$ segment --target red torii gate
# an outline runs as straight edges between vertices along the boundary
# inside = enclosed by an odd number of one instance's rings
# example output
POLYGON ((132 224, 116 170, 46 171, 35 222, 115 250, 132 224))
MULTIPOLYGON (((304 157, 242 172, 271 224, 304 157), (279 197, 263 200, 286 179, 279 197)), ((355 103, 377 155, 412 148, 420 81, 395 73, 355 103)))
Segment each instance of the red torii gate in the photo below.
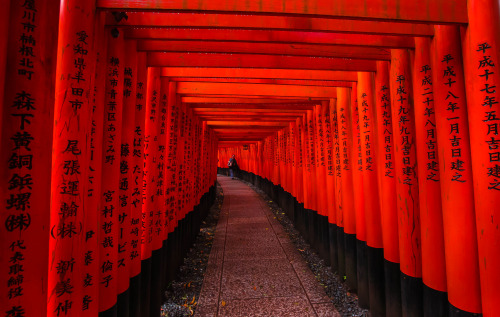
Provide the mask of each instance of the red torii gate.
MULTIPOLYGON (((0 31, 7 35, 0 42, 0 77, 2 169, 2 221, 7 227, 0 262, 0 282, 7 286, 0 312, 8 314, 93 316, 99 311, 103 316, 129 311, 124 298, 126 283, 98 297, 95 288, 82 288, 69 283, 82 273, 123 278, 123 269, 108 266, 119 259, 115 247, 108 253, 102 248, 93 250, 100 267, 71 264, 71 256, 98 246, 95 235, 79 245, 76 239, 63 239, 52 231, 78 221, 86 231, 99 230, 117 239, 117 229, 96 228, 95 218, 82 218, 80 205, 92 200, 74 189, 79 180, 100 182, 107 195, 97 197, 103 204, 118 208, 118 198, 110 194, 124 180, 140 174, 118 174, 106 152, 129 143, 133 127, 135 151, 146 151, 150 161, 144 172, 159 173, 150 163, 161 157, 172 168, 165 176, 171 183, 149 208, 167 211, 148 218, 142 244, 143 303, 157 305, 159 291, 150 299, 146 293, 161 288, 148 274, 160 270, 164 241, 184 223, 195 202, 186 199, 198 174, 187 166, 173 163, 207 159, 203 173, 215 166, 216 145, 241 154, 242 146, 251 144, 243 165, 296 197, 313 229, 310 238, 322 248, 343 240, 331 265, 340 269, 348 262, 347 283, 359 292, 360 303, 369 307, 374 315, 444 315, 448 313, 453 316, 480 313, 493 317, 497 310, 500 259, 498 223, 500 179, 497 108, 500 22, 497 0, 386 1, 266 0, 247 2, 227 0, 67 1, 60 12, 58 33, 56 5, 47 0, 35 0, 32 7, 9 1, 0 31), (33 258, 45 259, 49 240, 34 251, 32 245, 51 233, 52 260, 67 263, 68 268, 49 266, 48 291, 46 281, 34 282, 47 268, 33 258), (26 280, 16 286, 7 250, 21 255, 26 280), (137 112, 126 112, 127 101, 115 100, 117 90, 126 94, 128 82, 137 89, 137 112), (79 146, 92 136, 88 151, 103 158, 107 170, 94 170, 94 157, 82 155, 79 146), (398 193, 398 202, 381 192, 379 197, 366 192, 373 186, 398 193), (29 230, 25 223, 10 221, 32 214, 35 202, 42 212, 33 216, 29 230), (325 207, 327 188, 336 190, 335 209, 325 207), (377 201, 380 206, 383 245, 375 238, 378 234, 377 201), (86 172, 69 174, 68 160, 76 162, 86 172), (17 46, 21 32, 33 32, 32 40, 24 40, 22 51, 17 46), (52 193, 40 183, 52 171, 52 193), (73 206, 74 214, 61 218, 61 206, 73 206), (434 196, 421 190, 432 184, 442 193, 434 196), (393 225, 399 220, 399 242, 386 239, 395 236, 393 225), (327 221, 338 239, 332 240, 324 230, 327 221), (19 100, 23 95, 37 100, 34 107, 19 100), (181 196, 183 201, 171 205, 172 191, 181 196), (12 181, 29 175, 35 184, 12 181), (26 160, 31 155, 41 158, 32 167, 26 160), (123 110, 123 126, 112 123, 123 110), (166 148, 165 137, 176 142, 174 148, 166 148), (31 207, 18 199, 33 196, 31 207), (54 131, 46 127, 55 112, 54 131), (46 35, 60 34, 58 45, 46 35), (49 150, 52 144, 55 152, 51 169, 49 150), (334 182, 323 173, 335 169, 334 182), (37 29, 20 25, 28 18, 37 29), (171 218, 165 231, 157 224, 171 218), (22 240, 13 240, 10 232, 20 233, 22 240), (99 112, 99 107, 107 107, 105 120, 99 112), (26 135, 30 138, 21 143, 16 135, 26 135), (108 67, 116 71, 116 76, 102 71, 108 67), (78 48, 71 53, 61 54, 68 47, 78 48), (351 207, 343 199, 359 200, 351 207), (49 197, 53 197, 52 212, 49 216, 49 197), (146 150, 138 140, 156 148, 146 150), (425 241, 427 230, 432 230, 432 238, 425 241), (267 163, 258 160, 258 156, 272 159, 267 163), (80 74, 69 76, 80 65, 80 74), (328 113, 331 126, 323 124, 328 113), (126 60, 138 52, 136 61, 126 60), (54 84, 58 94, 54 105, 54 84)), ((152 173, 145 177, 145 195, 153 193, 152 173)), ((101 214, 102 221, 119 221, 118 215, 101 214)), ((213 175, 197 190, 202 195, 214 179, 213 175)), ((137 312, 135 303, 130 314, 150 315, 148 311, 137 312)), ((132 242, 134 238, 120 236, 122 243, 132 242)), ((101 194, 101 187, 85 186, 101 194)), ((122 197, 130 193, 120 186, 122 197)), ((138 276, 137 263, 131 278, 138 276)), ((225 168, 226 156, 218 161, 225 168)), ((119 160, 132 164, 125 156, 119 160)))

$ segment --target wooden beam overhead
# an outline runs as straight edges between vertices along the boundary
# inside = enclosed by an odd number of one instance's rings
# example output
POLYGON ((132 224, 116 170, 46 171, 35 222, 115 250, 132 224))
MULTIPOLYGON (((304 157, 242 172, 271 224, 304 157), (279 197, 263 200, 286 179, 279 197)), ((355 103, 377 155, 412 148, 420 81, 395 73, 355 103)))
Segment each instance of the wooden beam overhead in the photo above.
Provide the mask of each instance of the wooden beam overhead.
POLYGON ((221 130, 225 130, 240 131, 251 128, 253 132, 254 131, 259 132, 263 131, 274 132, 278 130, 283 128, 284 125, 266 126, 260 126, 252 124, 239 125, 239 126, 236 125, 230 126, 222 124, 211 124, 210 126, 214 131, 221 130))
POLYGON ((118 24, 112 15, 108 15, 107 26, 134 27, 154 27, 159 28, 164 27, 187 28, 212 28, 272 30, 290 30, 316 32, 325 32, 371 34, 403 35, 416 36, 433 36, 434 32, 433 26, 428 24, 393 22, 388 22, 378 21, 376 24, 371 21, 364 21, 357 19, 340 19, 294 16, 267 16, 269 15, 199 13, 181 12, 172 13, 170 12, 128 12, 128 19, 120 21, 118 24))
POLYGON ((236 42, 187 41, 175 41, 167 40, 163 41, 153 40, 140 40, 137 45, 139 51, 170 52, 213 53, 250 54, 285 55, 290 56, 330 57, 345 58, 381 60, 390 60, 390 50, 385 48, 354 46, 338 46, 311 44, 266 43, 236 42))
POLYGON ((349 34, 341 33, 333 33, 286 31, 252 30, 228 29, 215 29, 163 28, 159 29, 147 28, 124 29, 125 38, 143 40, 170 40, 232 42, 269 43, 302 44, 310 44, 336 46, 357 46, 387 48, 414 48, 414 41, 412 37, 408 37, 384 35, 349 34))
POLYGON ((188 78, 241 78, 264 79, 272 79, 276 80, 280 79, 299 80, 339 81, 349 81, 353 82, 357 81, 357 72, 349 71, 314 70, 288 69, 276 69, 272 68, 268 69, 248 68, 226 68, 204 67, 162 67, 161 76, 188 78))
MULTIPOLYGON (((216 128, 212 127, 212 130, 216 133, 247 133, 243 131, 242 130, 242 129, 224 128, 216 128)), ((279 129, 281 129, 281 127, 273 128, 263 127, 260 129, 256 129, 252 130, 252 133, 263 134, 273 133, 277 131, 279 129)))
POLYGON ((229 111, 235 113, 252 111, 252 113, 258 114, 262 114, 271 113, 279 111, 279 113, 298 113, 300 114, 308 110, 313 110, 313 106, 306 107, 302 107, 297 109, 291 108, 274 108, 263 105, 259 108, 253 107, 234 107, 234 105, 229 105, 224 108, 215 108, 201 107, 191 108, 195 113, 204 112, 218 113, 219 112, 227 112, 229 111))
POLYGON ((293 113, 287 112, 276 112, 276 110, 272 110, 275 112, 255 112, 248 109, 243 112, 235 111, 235 112, 230 109, 226 109, 226 111, 221 112, 206 110, 200 111, 193 108, 193 113, 200 117, 214 116, 227 117, 234 117, 236 118, 241 117, 258 117, 263 118, 276 117, 280 117, 295 118, 304 114, 306 110, 301 110, 303 111, 293 113))
POLYGON ((147 55, 147 65, 151 67, 242 67, 265 68, 287 68, 300 69, 323 70, 359 71, 376 72, 376 62, 372 60, 353 59, 341 58, 324 58, 270 55, 240 54, 193 53, 167 53, 149 52, 147 55))
MULTIPOLYGON (((200 94, 192 93, 182 94, 181 98, 186 97, 214 98, 236 98, 253 99, 255 103, 265 99, 275 99, 281 102, 313 102, 315 103, 327 100, 330 98, 318 97, 312 97, 286 96, 260 95, 254 94, 256 95, 228 94, 222 94, 224 92, 219 92, 221 94, 215 93, 210 95, 208 94, 200 94)), ((278 86, 283 86, 281 85, 275 85, 278 86)), ((328 88, 333 88, 331 87, 325 87, 328 88)))
POLYGON ((322 81, 300 80, 273 79, 269 79, 227 78, 197 78, 175 77, 169 77, 169 81, 182 82, 208 82, 231 83, 243 83, 264 84, 287 85, 314 86, 339 87, 352 87, 352 81, 322 81))
POLYGON ((199 116, 200 119, 206 121, 225 120, 225 121, 229 120, 233 120, 236 122, 258 122, 262 121, 269 122, 291 122, 297 119, 298 116, 290 117, 261 117, 263 116, 257 117, 255 116, 251 117, 243 116, 245 117, 227 116, 199 116))
POLYGON ((220 94, 221 91, 229 91, 233 94, 268 96, 281 96, 304 97, 331 98, 335 98, 337 90, 335 87, 319 87, 284 85, 247 84, 233 83, 213 83, 181 82, 177 84, 177 93, 182 94, 191 94, 195 93, 204 94, 220 94))
POLYGON ((253 129, 258 126, 267 127, 271 126, 274 127, 283 127, 288 126, 288 123, 278 122, 260 121, 262 122, 252 122, 250 125, 248 122, 228 121, 222 121, 216 120, 218 121, 206 121, 208 126, 218 126, 233 127, 238 126, 244 128, 253 129))
POLYGON ((258 99, 256 98, 232 97, 223 97, 206 96, 202 97, 181 97, 181 101, 185 103, 203 104, 206 105, 215 104, 213 105, 222 104, 242 105, 247 104, 268 104, 272 105, 283 104, 287 105, 290 104, 304 104, 312 105, 317 104, 313 101, 306 101, 302 99, 287 99, 263 98, 258 99))
POLYGON ((232 13, 303 16, 351 18, 366 20, 401 21, 444 23, 467 23, 467 0, 424 0, 418 1, 396 0, 306 0, 255 0, 251 1, 231 0, 152 0, 148 1, 140 0, 96 0, 96 6, 101 9, 128 11, 149 11, 196 12, 219 13, 232 13))

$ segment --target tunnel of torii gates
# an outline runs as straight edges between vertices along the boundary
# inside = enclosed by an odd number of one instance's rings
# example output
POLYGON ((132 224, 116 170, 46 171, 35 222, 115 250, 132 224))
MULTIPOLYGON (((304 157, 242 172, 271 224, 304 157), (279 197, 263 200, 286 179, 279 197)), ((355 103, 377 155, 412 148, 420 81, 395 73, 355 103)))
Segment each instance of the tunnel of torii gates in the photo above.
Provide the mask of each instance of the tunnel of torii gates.
POLYGON ((500 95, 500 17, 498 0, 252 0, 96 0, 5 0, 0 11, 0 98, 2 102, 0 140, 0 316, 158 316, 163 291, 178 267, 214 197, 217 166, 222 173, 230 156, 235 153, 243 177, 264 189, 277 200, 318 253, 341 276, 373 316, 499 316, 500 290, 500 95))

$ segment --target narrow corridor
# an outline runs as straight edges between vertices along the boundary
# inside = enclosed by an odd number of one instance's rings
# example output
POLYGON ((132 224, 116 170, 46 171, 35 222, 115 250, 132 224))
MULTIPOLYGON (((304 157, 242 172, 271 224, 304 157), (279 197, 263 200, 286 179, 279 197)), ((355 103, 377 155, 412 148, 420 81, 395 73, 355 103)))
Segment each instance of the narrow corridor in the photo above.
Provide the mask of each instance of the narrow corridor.
POLYGON ((243 182, 219 175, 218 180, 224 190, 224 201, 212 248, 196 314, 198 316, 340 316, 306 264, 263 199, 243 182))

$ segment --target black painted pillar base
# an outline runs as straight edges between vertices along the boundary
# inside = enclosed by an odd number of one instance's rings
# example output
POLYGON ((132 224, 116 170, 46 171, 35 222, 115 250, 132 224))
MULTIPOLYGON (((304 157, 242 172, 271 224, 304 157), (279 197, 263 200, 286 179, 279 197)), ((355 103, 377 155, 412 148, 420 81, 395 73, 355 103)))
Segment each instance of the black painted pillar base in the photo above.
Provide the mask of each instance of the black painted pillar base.
POLYGON ((297 200, 295 207, 294 222, 295 227, 304 238, 305 238, 305 227, 304 210, 304 206, 301 202, 300 204, 297 200))
POLYGON ((130 279, 129 295, 129 303, 130 317, 141 317, 140 297, 141 285, 141 273, 130 279))
POLYGON ((447 292, 438 291, 429 287, 424 284, 423 287, 423 311, 424 317, 431 317, 438 316, 447 317, 449 310, 449 305, 447 297, 447 292))
POLYGON ((320 238, 319 239, 319 250, 320 257, 324 260, 326 265, 330 266, 330 258, 329 235, 329 229, 328 216, 318 215, 319 223, 318 222, 320 238))
POLYGON ((401 292, 400 269, 400 264, 384 260, 384 268, 385 288, 386 310, 386 317, 398 317, 402 316, 401 292))
POLYGON ((302 210, 303 218, 303 233, 302 235, 306 241, 306 242, 310 243, 309 230, 309 221, 310 223, 309 209, 306 209, 304 204, 303 212, 302 210))
POLYGON ((166 282, 167 286, 171 281, 173 281, 175 277, 175 270, 174 268, 175 266, 174 251, 176 243, 175 238, 175 231, 168 234, 167 243, 166 257, 168 262, 166 273, 166 282))
POLYGON ((401 272, 401 287, 402 309, 403 316, 408 317, 423 317, 423 284, 421 278, 412 277, 405 274, 401 272))
POLYGON ((369 294, 369 300, 370 312, 372 317, 386 317, 385 298, 385 288, 384 267, 383 248, 373 248, 367 245, 368 263, 369 294))
POLYGON ((168 243, 167 239, 165 239, 162 244, 161 253, 161 261, 162 265, 160 277, 161 281, 160 280, 161 293, 164 294, 166 290, 167 286, 167 271, 169 264, 170 266, 169 260, 167 256, 168 243))
POLYGON ((358 289, 357 293, 359 306, 366 309, 370 308, 370 299, 368 275, 368 255, 366 241, 357 240, 357 269, 358 285, 358 289))
POLYGON ((161 277, 162 261, 162 254, 161 249, 157 249, 152 251, 151 262, 151 281, 150 312, 149 316, 153 317, 157 317, 161 307, 163 297, 161 287, 161 280, 160 275, 161 277))
POLYGON ((345 269, 346 283, 349 289, 353 292, 357 292, 358 290, 357 262, 359 261, 357 257, 357 240, 355 234, 344 234, 344 239, 345 261, 345 269))
POLYGON ((99 317, 119 317, 118 314, 117 309, 117 305, 115 304, 114 306, 105 311, 101 312, 98 313, 99 317))
POLYGON ((130 303, 130 285, 128 289, 122 293, 117 296, 117 316, 122 317, 130 317, 130 309, 129 311, 130 303))
MULTIPOLYGON (((341 278, 346 277, 346 264, 347 260, 346 253, 346 235, 343 227, 337 227, 337 239, 338 261, 338 271, 341 278)), ((355 257, 356 251, 355 249, 356 245, 354 242, 354 249, 350 250, 351 253, 354 253, 354 259, 350 258, 350 263, 355 262, 355 257)), ((356 285, 352 291, 355 291, 357 288, 357 282, 353 283, 353 285, 356 285)), ((356 275, 354 273, 354 278, 356 275)), ((357 281, 357 277, 355 280, 357 281)), ((355 240, 355 235, 354 238, 355 240)))
POLYGON ((333 274, 334 273, 338 272, 338 259, 337 238, 337 232, 338 228, 335 224, 329 223, 329 237, 330 259, 330 265, 332 269, 333 274))
POLYGON ((309 221, 308 222, 308 231, 309 243, 314 250, 317 250, 317 235, 316 237, 317 231, 317 214, 314 210, 310 209, 306 210, 308 217, 309 221))
POLYGON ((480 317, 483 315, 478 313, 473 313, 462 310, 450 304, 449 305, 449 317, 480 317))
POLYGON ((152 260, 151 257, 141 261, 141 288, 140 297, 141 317, 145 317, 150 316, 151 298, 151 264, 152 260))
POLYGON ((290 221, 294 222, 295 206, 295 199, 291 193, 285 192, 286 196, 286 200, 285 211, 290 221))

